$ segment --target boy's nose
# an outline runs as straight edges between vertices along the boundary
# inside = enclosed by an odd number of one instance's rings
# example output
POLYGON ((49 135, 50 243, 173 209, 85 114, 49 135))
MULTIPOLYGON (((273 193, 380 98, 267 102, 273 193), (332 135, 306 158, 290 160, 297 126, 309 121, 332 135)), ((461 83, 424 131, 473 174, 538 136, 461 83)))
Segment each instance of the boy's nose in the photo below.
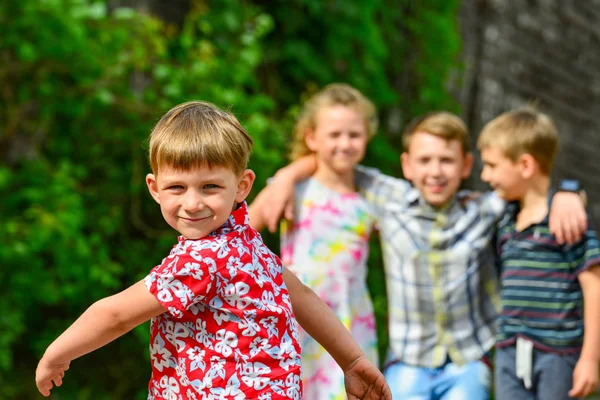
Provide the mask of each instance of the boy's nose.
POLYGON ((436 176, 440 176, 441 174, 441 163, 439 162, 432 162, 430 165, 429 171, 431 175, 436 176))
POLYGON ((486 167, 485 166, 482 170, 481 175, 481 179, 482 181, 487 182, 489 181, 489 174, 486 167))
POLYGON ((193 212, 201 210, 203 207, 203 203, 202 198, 199 194, 191 192, 187 194, 186 195, 182 205, 186 211, 193 212))

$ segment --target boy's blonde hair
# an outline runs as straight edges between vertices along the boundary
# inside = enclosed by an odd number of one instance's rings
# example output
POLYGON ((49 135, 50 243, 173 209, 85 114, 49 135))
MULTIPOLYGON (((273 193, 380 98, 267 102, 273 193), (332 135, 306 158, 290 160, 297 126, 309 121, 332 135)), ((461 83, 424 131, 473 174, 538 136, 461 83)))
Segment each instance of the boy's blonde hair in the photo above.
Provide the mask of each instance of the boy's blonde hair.
POLYGON ((312 153, 305 143, 305 136, 308 130, 314 130, 316 127, 316 117, 318 112, 326 107, 340 105, 352 108, 361 113, 364 119, 369 139, 373 137, 377 131, 378 125, 378 120, 375 107, 371 101, 359 91, 349 85, 340 83, 334 83, 326 86, 314 95, 306 102, 294 128, 294 139, 291 149, 290 158, 292 161, 304 156, 312 153))
POLYGON ((533 156, 539 165, 543 173, 550 174, 554 157, 558 149, 558 132, 551 118, 531 107, 524 107, 519 109, 503 113, 485 125, 479 137, 477 145, 480 150, 491 147, 499 147, 503 151, 505 156, 515 162, 524 154, 529 154, 533 156))
POLYGON ((459 142, 464 154, 470 153, 470 141, 467 127, 460 117, 448 112, 442 111, 437 111, 428 113, 416 118, 410 122, 403 134, 403 147, 405 152, 409 152, 409 147, 413 137, 416 133, 421 132, 426 133, 440 137, 448 141, 455 140, 459 142))
POLYGON ((253 143, 252 139, 233 115, 220 109, 211 103, 198 101, 192 101, 175 106, 162 117, 151 132, 149 140, 149 158, 151 167, 154 174, 158 173, 159 167, 167 166, 180 170, 186 170, 198 167, 209 167, 221 166, 231 168, 237 176, 246 169, 252 149, 253 143))

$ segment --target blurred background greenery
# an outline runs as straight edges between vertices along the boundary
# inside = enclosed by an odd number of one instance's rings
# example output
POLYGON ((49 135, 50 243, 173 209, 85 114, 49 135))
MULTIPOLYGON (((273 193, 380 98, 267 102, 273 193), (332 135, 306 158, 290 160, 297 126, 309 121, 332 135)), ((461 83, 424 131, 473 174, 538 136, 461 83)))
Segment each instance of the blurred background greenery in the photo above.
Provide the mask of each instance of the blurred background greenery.
MULTIPOLYGON (((360 89, 378 105, 382 122, 380 132, 371 144, 365 163, 399 177, 400 130, 409 118, 432 109, 459 110, 446 88, 452 72, 458 70, 461 41, 456 20, 458 0, 355 0, 350 2, 314 0, 234 0, 190 1, 176 19, 143 6, 143 2, 79 0, 22 0, 0 2, 2 37, 0 41, 0 216, 0 399, 30 399, 38 397, 34 382, 35 367, 46 346, 94 301, 121 290, 141 278, 168 253, 177 233, 169 229, 146 190, 143 178, 148 171, 145 141, 153 125, 172 105, 194 99, 208 100, 232 111, 253 136, 256 145, 251 165, 258 177, 253 195, 275 171, 286 163, 287 143, 301 101, 329 82, 346 82, 360 89)), ((52 396, 56 399, 146 399, 149 371, 147 323, 107 347, 73 362, 65 385, 52 396)), ((382 352, 386 347, 386 303, 379 247, 373 238, 369 283, 376 307, 382 352)), ((271 247, 278 250, 276 235, 264 234, 271 247)))

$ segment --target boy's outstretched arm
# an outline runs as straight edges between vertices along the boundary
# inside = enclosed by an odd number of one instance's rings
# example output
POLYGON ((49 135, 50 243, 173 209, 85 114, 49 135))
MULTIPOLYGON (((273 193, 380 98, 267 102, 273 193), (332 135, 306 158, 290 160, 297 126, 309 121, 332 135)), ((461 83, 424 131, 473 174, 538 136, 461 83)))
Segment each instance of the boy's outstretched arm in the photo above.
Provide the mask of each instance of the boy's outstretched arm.
POLYGON ((284 268, 284 280, 290 294, 293 310, 300 325, 329 352, 344 372, 346 392, 349 400, 362 399, 378 399, 391 400, 391 392, 383 375, 376 366, 367 360, 364 354, 349 332, 342 324, 328 306, 309 288, 300 282, 296 275, 284 268))
POLYGON ((582 351, 573 373, 573 387, 569 392, 569 396, 574 397, 584 397, 592 393, 598 385, 600 356, 600 307, 597 306, 600 304, 600 266, 594 266, 589 269, 581 272, 578 278, 582 289, 584 300, 584 338, 582 351))
POLYGON ((585 202, 579 193, 559 191, 553 196, 550 209, 549 218, 549 226, 551 233, 555 235, 556 239, 559 244, 567 243, 572 244, 580 240, 586 231, 588 224, 588 220, 585 208, 585 202))
POLYGON ((48 347, 38 365, 36 372, 36 384, 41 394, 48 397, 53 386, 60 386, 65 372, 69 367, 71 361, 103 346, 153 317, 164 313, 165 309, 147 289, 142 280, 127 289, 115 295, 99 300, 87 309, 81 316, 48 347))
POLYGON ((271 233, 277 230, 279 221, 282 217, 286 219, 292 220, 294 215, 294 206, 293 202, 294 196, 294 187, 297 182, 307 179, 314 173, 317 168, 316 158, 312 155, 301 157, 287 166, 279 170, 272 181, 262 192, 268 200, 266 206, 262 208, 262 219, 271 233))

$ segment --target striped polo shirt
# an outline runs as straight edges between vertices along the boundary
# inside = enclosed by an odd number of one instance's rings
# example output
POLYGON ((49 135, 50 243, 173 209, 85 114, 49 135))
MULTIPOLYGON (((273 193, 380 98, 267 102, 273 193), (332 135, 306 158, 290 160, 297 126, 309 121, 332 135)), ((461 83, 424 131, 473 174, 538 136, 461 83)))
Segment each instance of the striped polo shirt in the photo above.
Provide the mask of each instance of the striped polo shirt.
POLYGON ((516 218, 519 211, 519 203, 512 203, 507 206, 506 213, 498 224, 497 250, 501 264, 501 295, 502 309, 499 323, 497 347, 513 346, 518 336, 530 339, 535 347, 543 351, 566 354, 580 352, 583 340, 583 295, 578 279, 579 274, 592 266, 600 265, 600 249, 595 231, 589 226, 582 240, 572 245, 559 245, 549 230, 547 216, 541 223, 531 225, 522 231, 516 231, 516 218))

